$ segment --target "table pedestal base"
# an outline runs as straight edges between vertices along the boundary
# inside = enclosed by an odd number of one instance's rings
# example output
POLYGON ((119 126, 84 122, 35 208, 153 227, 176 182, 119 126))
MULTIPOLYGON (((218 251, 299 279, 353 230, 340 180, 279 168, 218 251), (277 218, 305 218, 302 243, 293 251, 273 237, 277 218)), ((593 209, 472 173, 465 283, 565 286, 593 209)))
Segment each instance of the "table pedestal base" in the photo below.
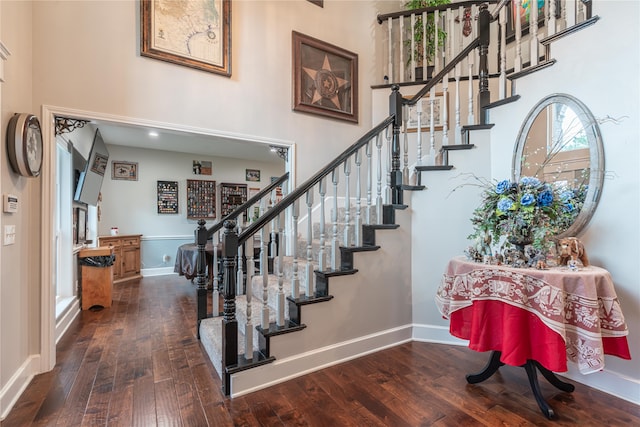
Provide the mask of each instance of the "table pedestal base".
MULTIPOLYGON (((547 381, 554 386, 559 389, 566 392, 573 392, 575 388, 572 384, 562 381, 552 372, 540 365, 537 361, 531 360, 527 360, 526 364, 522 366, 526 371, 533 394, 543 414, 551 420, 554 416, 554 411, 543 398, 541 392, 537 377, 536 367, 547 381)), ((467 374, 466 379, 469 384, 475 384, 484 381, 493 375, 500 367, 505 364, 500 361, 501 351, 493 351, 488 363, 481 372, 474 374, 467 374)))

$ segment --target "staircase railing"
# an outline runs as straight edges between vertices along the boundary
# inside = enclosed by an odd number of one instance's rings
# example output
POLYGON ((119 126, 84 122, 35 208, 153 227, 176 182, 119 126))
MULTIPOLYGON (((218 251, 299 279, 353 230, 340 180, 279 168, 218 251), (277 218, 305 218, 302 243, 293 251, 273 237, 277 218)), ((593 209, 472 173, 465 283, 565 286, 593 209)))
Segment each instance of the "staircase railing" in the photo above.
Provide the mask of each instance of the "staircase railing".
MULTIPOLYGON (((223 259, 222 370, 222 384, 225 394, 230 394, 231 376, 234 372, 272 361, 268 337, 304 327, 300 322, 299 306, 316 301, 330 299, 327 287, 314 284, 314 271, 339 273, 341 269, 339 256, 342 249, 363 245, 359 233, 363 223, 372 224, 374 211, 376 224, 388 223, 390 212, 395 207, 403 207, 403 191, 414 188, 407 185, 409 149, 407 139, 407 108, 416 105, 428 92, 430 107, 433 111, 434 85, 448 81, 447 75, 478 49, 482 71, 474 76, 479 82, 479 103, 484 106, 489 100, 486 65, 486 53, 489 47, 490 15, 485 4, 481 10, 476 37, 448 63, 415 95, 405 100, 400 93, 399 85, 392 85, 389 101, 389 116, 365 134, 328 164, 270 208, 262 213, 259 218, 239 232, 234 220, 224 220, 221 250, 223 259), (306 204, 308 215, 307 221, 305 273, 303 278, 298 272, 297 250, 293 251, 291 287, 290 295, 285 297, 283 283, 283 245, 270 248, 275 256, 274 270, 278 283, 275 299, 276 312, 272 313, 268 305, 267 248, 267 236, 271 234, 273 242, 283 242, 283 229, 289 229, 294 237, 298 236, 297 226, 300 213, 300 203, 306 204), (255 272, 252 250, 247 254, 246 323, 239 325, 236 312, 239 248, 255 236, 260 236, 261 243, 260 260, 262 283, 262 301, 259 325, 254 327, 252 316, 252 285, 255 272), (319 197, 320 217, 319 243, 314 241, 311 222, 315 197, 319 197), (333 188, 330 236, 324 230, 328 179, 333 188), (343 224, 339 224, 338 185, 345 190, 343 224), (354 185, 356 205, 355 219, 351 217, 350 190, 354 185), (244 329, 244 354, 239 354, 239 327, 244 329), (362 208, 361 181, 364 175, 366 183, 366 203, 362 208), (254 331, 258 340, 258 350, 254 352, 254 331), (314 243, 320 246, 316 254, 312 250, 314 243), (345 182, 340 183, 340 169, 344 175, 345 182), (325 253, 328 253, 329 263, 325 265, 325 253), (363 169, 363 150, 366 158, 363 169), (288 306, 289 318, 284 315, 288 306), (401 134, 405 136, 401 147, 401 134), (404 168, 401 158, 404 152, 404 168), (343 237, 339 236, 342 227, 343 237)), ((198 323, 206 314, 206 292, 203 287, 204 273, 198 274, 198 323)), ((197 231, 197 244, 204 246, 208 235, 202 221, 197 231)), ((434 129, 432 113, 430 128, 434 129)))
MULTIPOLYGON (((272 182, 250 198, 208 229, 205 226, 207 222, 202 219, 198 221, 198 227, 195 232, 195 241, 198 253, 196 261, 196 274, 195 282, 197 289, 198 332, 200 321, 209 316, 207 310, 207 298, 206 244, 208 240, 212 240, 213 244, 213 257, 211 277, 213 282, 212 287, 214 294, 213 302, 216 302, 214 309, 214 315, 218 315, 218 311, 217 296, 220 290, 219 281, 217 252, 217 245, 220 239, 217 234, 224 226, 225 221, 234 221, 242 215, 249 214, 252 207, 259 204, 260 212, 264 213, 266 209, 266 205, 265 200, 269 197, 269 204, 272 205, 276 203, 275 194, 276 189, 282 186, 289 178, 289 173, 287 172, 272 182)), ((240 245, 239 249, 243 254, 245 247, 240 245)), ((242 225, 236 222, 236 226, 242 225)), ((243 280, 238 280, 239 284, 243 280)))

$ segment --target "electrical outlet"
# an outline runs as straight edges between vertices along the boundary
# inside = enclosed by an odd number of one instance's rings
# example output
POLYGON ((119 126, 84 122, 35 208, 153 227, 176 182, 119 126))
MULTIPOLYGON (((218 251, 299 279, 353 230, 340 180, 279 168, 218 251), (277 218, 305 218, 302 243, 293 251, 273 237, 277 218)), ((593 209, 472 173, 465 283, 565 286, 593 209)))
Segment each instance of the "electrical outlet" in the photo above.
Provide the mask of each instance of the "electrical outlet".
POLYGON ((171 257, 169 255, 165 254, 164 256, 163 254, 163 262, 166 263, 170 261, 171 257))

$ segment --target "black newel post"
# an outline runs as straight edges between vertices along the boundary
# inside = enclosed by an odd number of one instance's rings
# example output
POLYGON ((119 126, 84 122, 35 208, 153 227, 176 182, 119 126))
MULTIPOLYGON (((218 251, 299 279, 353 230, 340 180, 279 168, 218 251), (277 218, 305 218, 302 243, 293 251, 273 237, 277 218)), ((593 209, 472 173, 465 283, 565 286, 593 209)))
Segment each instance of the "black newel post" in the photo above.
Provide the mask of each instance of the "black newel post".
POLYGON ((222 369, 223 373, 222 384, 223 393, 228 396, 231 392, 230 387, 230 374, 227 372, 229 367, 237 365, 238 361, 238 326, 236 316, 236 305, 235 301, 236 291, 236 270, 237 266, 236 257, 238 253, 238 236, 235 231, 236 225, 235 221, 228 220, 224 222, 224 230, 221 253, 222 253, 224 274, 223 279, 223 296, 224 300, 223 309, 222 338, 222 369))
POLYGON ((197 286, 197 335, 200 339, 200 333, 199 331, 201 320, 207 317, 207 291, 205 246, 207 241, 207 230, 205 226, 206 222, 202 219, 198 221, 198 227, 195 232, 195 242, 197 246, 196 273, 196 278, 195 283, 197 286))
POLYGON ((389 100, 389 114, 395 117, 392 126, 392 146, 391 153, 392 157, 391 162, 390 181, 392 197, 392 204, 397 205, 403 205, 402 178, 402 172, 400 169, 400 130, 403 120, 402 95, 400 94, 398 85, 393 85, 389 100))
POLYGON ((478 110, 480 113, 480 124, 487 124, 488 120, 485 108, 490 102, 489 80, 488 61, 488 53, 490 41, 490 30, 491 14, 488 10, 488 5, 485 3, 480 6, 480 11, 478 19, 478 32, 480 41, 479 48, 479 81, 478 104, 478 110))

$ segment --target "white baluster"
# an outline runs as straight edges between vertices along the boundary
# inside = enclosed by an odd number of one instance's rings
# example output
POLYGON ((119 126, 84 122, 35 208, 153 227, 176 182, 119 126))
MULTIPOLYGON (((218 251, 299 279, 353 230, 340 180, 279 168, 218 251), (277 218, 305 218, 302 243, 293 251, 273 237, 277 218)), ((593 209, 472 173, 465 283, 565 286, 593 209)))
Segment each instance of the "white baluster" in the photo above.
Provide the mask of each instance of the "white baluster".
POLYGON ((518 11, 515 15, 515 25, 514 23, 516 46, 516 52, 514 60, 514 71, 518 72, 522 70, 522 63, 521 40, 521 34, 522 26, 520 14, 521 4, 521 0, 511 0, 515 2, 514 3, 515 10, 518 11))
POLYGON ((372 188, 373 184, 372 179, 373 168, 372 159, 372 142, 370 139, 365 146, 365 154, 367 158, 367 203, 366 216, 365 218, 366 224, 371 224, 372 195, 372 188))
POLYGON ((421 20, 423 37, 422 38, 422 74, 423 80, 427 80, 427 68, 428 64, 427 49, 427 13, 423 11, 421 20))
POLYGON ((403 159, 402 180, 403 184, 407 185, 409 181, 409 177, 408 162, 409 164, 408 156, 408 152, 409 148, 407 128, 408 120, 408 106, 403 104, 403 125, 402 129, 403 139, 403 159))
POLYGON ((394 71, 393 73, 394 68, 393 55, 394 50, 392 30, 393 28, 392 19, 391 17, 387 19, 387 23, 388 31, 387 30, 388 38, 388 76, 389 82, 395 82, 394 77, 394 71))
POLYGON ((410 53, 409 51, 410 59, 410 78, 412 81, 416 81, 415 68, 416 68, 415 47, 416 49, 415 42, 415 37, 412 36, 415 32, 416 14, 410 14, 410 28, 411 32, 410 43, 410 53))
POLYGON ((312 227, 313 189, 310 189, 306 194, 307 216, 307 242, 306 261, 305 274, 306 286, 305 293, 307 297, 313 296, 313 286, 314 280, 312 250, 312 227))
POLYGON ((530 40, 530 62, 531 66, 537 65, 539 61, 539 49, 538 26, 538 9, 536 0, 532 1, 530 0, 530 13, 529 24, 531 37, 530 40))
POLYGON ((262 314, 261 325, 262 329, 267 330, 269 329, 269 318, 268 295, 268 243, 266 239, 266 227, 264 227, 260 230, 261 236, 261 240, 263 243, 261 254, 261 260, 260 262, 261 266, 262 286, 263 290, 262 301, 262 314))
MULTIPOLYGON (((240 295, 244 294, 244 285, 243 287, 244 282, 243 261, 243 254, 244 252, 243 245, 238 245, 237 254, 237 258, 238 258, 237 262, 236 281, 236 295, 240 295)), ((241 234, 241 227, 237 226, 236 229, 237 234, 241 234)))
POLYGON ((216 232, 212 237, 212 247, 213 251, 212 268, 212 279, 213 293, 212 297, 213 305, 214 309, 213 310, 215 316, 219 316, 219 301, 220 297, 219 286, 219 272, 217 244, 219 240, 219 232, 216 232))
POLYGON ((385 197, 385 201, 390 204, 392 197, 391 179, 392 159, 392 143, 391 141, 393 136, 392 132, 388 126, 386 133, 387 147, 387 154, 386 161, 387 159, 386 170, 386 176, 385 197))
POLYGON ((382 210, 383 206, 382 189, 382 150, 383 142, 382 135, 380 132, 376 137, 377 161, 377 174, 376 209, 376 220, 377 224, 381 224, 382 220, 382 210))
POLYGON ((338 268, 339 249, 338 232, 338 192, 339 172, 338 167, 332 171, 332 182, 334 190, 334 195, 332 217, 333 234, 332 235, 331 258, 331 266, 332 270, 337 270, 338 268))
POLYGON ((439 45, 440 40, 439 39, 439 33, 440 27, 439 29, 440 21, 439 11, 435 10, 434 13, 434 26, 435 30, 434 35, 435 33, 434 50, 434 75, 440 71, 440 52, 441 48, 439 45))
POLYGON ((576 19, 574 24, 582 23, 585 19, 586 14, 585 13, 585 6, 583 2, 578 0, 575 1, 575 6, 577 9, 576 14, 575 12, 576 19))
POLYGON ((477 49, 475 49, 467 56, 468 62, 468 77, 469 75, 468 84, 468 111, 467 124, 471 125, 475 124, 474 113, 474 102, 473 79, 474 73, 473 69, 474 65, 474 60, 477 49))
POLYGON ((499 13, 500 37, 500 65, 499 88, 499 99, 501 100, 506 98, 507 94, 507 90, 506 67, 507 63, 506 46, 506 18, 507 8, 503 7, 499 13))
POLYGON ((435 145, 435 110, 434 106, 435 102, 435 87, 430 88, 429 97, 430 119, 429 127, 430 131, 430 138, 429 161, 429 165, 435 165, 436 154, 435 145))
POLYGON ((283 239, 283 221, 284 223, 283 213, 281 212, 276 219, 279 245, 278 252, 277 274, 278 280, 277 303, 276 307, 277 319, 277 325, 281 327, 285 325, 285 298, 283 286, 284 279, 283 274, 283 254, 284 250, 283 239))
POLYGON ((325 210, 326 188, 325 182, 325 178, 322 178, 319 183, 320 207, 320 218, 319 231, 320 235, 318 259, 319 267, 319 271, 326 271, 326 234, 325 230, 326 226, 325 210))
POLYGON ((299 285, 299 275, 298 268, 299 270, 298 261, 298 229, 299 207, 299 200, 295 200, 291 205, 292 219, 292 233, 295 247, 293 251, 292 270, 292 276, 291 297, 295 299, 299 299, 299 285))
MULTIPOLYGON (((253 248, 251 249, 247 257, 247 275, 246 298, 246 315, 247 317, 245 327, 245 359, 252 360, 253 356, 253 334, 252 311, 252 285, 253 277, 255 274, 255 264, 253 254, 253 248)), ((247 241, 252 243, 250 245, 252 248, 253 237, 252 235, 247 241)))
POLYGON ((362 224, 361 211, 361 160, 360 149, 357 149, 355 155, 356 173, 356 210, 354 228, 354 245, 358 247, 362 246, 361 231, 362 224))
MULTIPOLYGON (((547 37, 553 35, 557 32, 557 28, 556 13, 557 13, 556 2, 555 0, 546 0, 545 6, 549 5, 548 6, 549 13, 548 17, 547 30, 547 37)), ((545 9, 546 11, 546 6, 545 9)))
POLYGON ((423 103, 421 98, 415 105, 416 109, 417 119, 417 165, 422 165, 423 160, 422 157, 423 156, 422 151, 422 129, 423 103))
POLYGON ((399 53, 399 68, 400 66, 398 82, 405 82, 405 66, 404 51, 405 41, 404 37, 405 35, 404 22, 404 18, 400 18, 399 21, 400 46, 399 53))
POLYGON ((442 94, 443 92, 442 102, 443 125, 442 132, 442 145, 449 145, 449 129, 448 122, 449 117, 448 90, 448 79, 449 73, 444 78, 442 85, 442 94))
MULTIPOLYGON (((454 99, 455 113, 454 112, 455 123, 454 144, 461 144, 461 121, 460 114, 461 116, 460 95, 461 62, 460 62, 455 65, 454 71, 455 85, 455 95, 454 99)), ((456 55, 457 38, 461 38, 457 31, 452 31, 447 35, 450 42, 451 58, 455 57, 456 55)), ((457 28, 453 14, 450 14, 450 28, 455 29, 457 28)), ((462 16, 459 10, 459 16, 462 16)))
POLYGON ((343 239, 345 248, 350 246, 350 222, 351 221, 350 214, 350 208, 351 204, 350 195, 350 181, 351 165, 351 161, 350 157, 345 160, 344 164, 345 184, 345 202, 344 237, 343 239))

